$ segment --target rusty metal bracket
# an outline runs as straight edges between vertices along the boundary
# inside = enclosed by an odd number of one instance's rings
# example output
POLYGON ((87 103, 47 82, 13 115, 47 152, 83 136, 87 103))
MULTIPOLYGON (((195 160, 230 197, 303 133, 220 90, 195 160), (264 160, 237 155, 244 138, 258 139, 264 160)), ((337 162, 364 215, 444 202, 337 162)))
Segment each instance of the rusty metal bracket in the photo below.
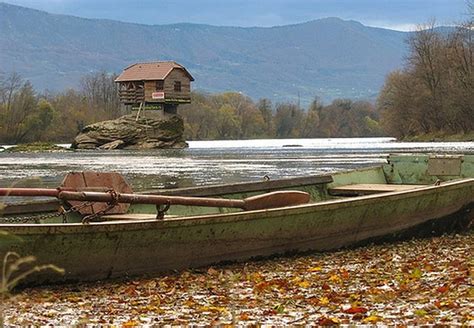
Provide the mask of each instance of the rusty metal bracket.
POLYGON ((162 205, 156 205, 157 213, 156 219, 159 220, 163 220, 164 218, 165 213, 168 211, 171 205, 170 201, 169 200, 166 204, 162 205))
POLYGON ((91 222, 91 221, 101 217, 101 216, 105 214, 111 210, 116 206, 119 204, 119 198, 118 194, 115 190, 111 189, 106 192, 110 194, 110 195, 112 199, 111 201, 107 202, 107 206, 101 210, 95 213, 83 217, 82 222, 83 224, 87 224, 91 222))

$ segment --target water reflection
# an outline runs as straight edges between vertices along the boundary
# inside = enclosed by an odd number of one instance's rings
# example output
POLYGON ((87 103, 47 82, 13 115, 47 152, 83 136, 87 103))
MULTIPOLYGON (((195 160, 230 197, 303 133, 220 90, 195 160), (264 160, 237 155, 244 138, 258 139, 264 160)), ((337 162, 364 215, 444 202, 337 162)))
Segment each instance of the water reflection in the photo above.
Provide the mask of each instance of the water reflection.
POLYGON ((385 161, 388 153, 423 152, 450 153, 474 153, 474 142, 430 143, 400 143, 391 138, 345 138, 343 139, 311 139, 212 141, 201 141, 189 142, 191 148, 180 150, 118 151, 81 151, 77 152, 21 154, 0 153, 0 186, 22 185, 35 186, 58 186, 66 172, 87 170, 104 171, 116 171, 122 173, 133 186, 135 190, 178 187, 219 183, 258 180, 267 175, 272 178, 291 177, 332 172, 352 168, 376 165, 385 161))

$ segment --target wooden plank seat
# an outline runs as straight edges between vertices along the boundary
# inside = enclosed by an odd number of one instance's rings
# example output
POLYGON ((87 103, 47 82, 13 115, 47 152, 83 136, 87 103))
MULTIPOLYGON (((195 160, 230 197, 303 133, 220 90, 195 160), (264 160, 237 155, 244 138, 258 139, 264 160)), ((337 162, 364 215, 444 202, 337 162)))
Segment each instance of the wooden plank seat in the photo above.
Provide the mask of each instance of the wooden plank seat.
POLYGON ((239 193, 260 192, 266 192, 285 189, 294 188, 311 185, 321 185, 333 182, 333 177, 330 175, 317 175, 313 176, 268 180, 253 182, 245 182, 229 184, 213 185, 169 189, 155 190, 146 192, 145 194, 176 196, 189 196, 208 197, 226 195, 239 193))
POLYGON ((374 194, 381 193, 399 191, 403 191, 415 189, 427 186, 425 185, 414 185, 392 184, 353 184, 351 185, 345 185, 332 188, 330 187, 328 191, 330 195, 339 196, 357 196, 374 194))

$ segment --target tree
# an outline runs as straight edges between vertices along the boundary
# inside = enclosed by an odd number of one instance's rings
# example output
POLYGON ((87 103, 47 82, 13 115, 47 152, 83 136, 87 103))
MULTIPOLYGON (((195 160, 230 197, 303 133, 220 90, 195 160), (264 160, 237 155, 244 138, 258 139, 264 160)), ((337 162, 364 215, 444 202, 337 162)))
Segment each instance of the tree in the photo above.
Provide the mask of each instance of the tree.
POLYGON ((263 119, 264 125, 264 136, 268 137, 276 135, 275 134, 275 128, 274 124, 273 115, 272 104, 270 100, 266 98, 265 98, 258 100, 257 107, 260 112, 263 119))
POLYGON ((118 85, 114 82, 117 76, 116 74, 109 74, 104 71, 99 71, 101 72, 92 73, 85 76, 81 79, 81 90, 88 102, 89 108, 89 112, 98 116, 97 120, 110 119, 116 118, 122 115, 121 106, 118 94, 118 85))
POLYGON ((322 110, 324 106, 318 97, 315 98, 311 103, 306 114, 306 118, 304 120, 304 124, 301 133, 301 137, 308 138, 312 138, 321 136, 320 127, 320 115, 322 110))
POLYGON ((9 105, 7 103, 6 123, 4 138, 7 143, 17 143, 24 142, 29 132, 31 121, 28 117, 36 111, 37 101, 31 82, 26 81, 17 92, 13 93, 9 105))
POLYGON ((377 101, 377 105, 381 112, 381 118, 382 126, 391 134, 398 137, 413 136, 418 134, 437 133, 467 133, 474 130, 474 79, 474 55, 472 7, 471 8, 471 17, 469 21, 458 26, 454 32, 447 35, 439 34, 433 24, 416 32, 409 40, 410 52, 406 66, 403 70, 391 73, 387 78, 377 101))
POLYGON ((13 98, 14 94, 22 87, 23 81, 20 75, 14 72, 5 77, 0 80, 0 96, 3 104, 6 111, 11 111, 11 105, 13 98))
MULTIPOLYGON (((450 93, 447 99, 447 108, 449 117, 451 118, 450 123, 452 130, 465 132, 474 130, 474 120, 465 118, 474 117, 474 28, 474 22, 472 16, 471 19, 457 27, 456 31, 449 36, 448 43, 447 60, 451 65, 450 70, 451 76, 449 89, 450 93)), ((471 8, 471 16, 473 9, 471 8)))
POLYGON ((217 120, 217 124, 216 129, 218 133, 218 139, 234 139, 241 138, 241 121, 238 115, 237 110, 228 104, 224 104, 218 111, 217 120))
POLYGON ((445 41, 442 35, 436 32, 434 22, 427 26, 423 26, 409 38, 410 54, 408 58, 408 63, 413 77, 420 83, 424 85, 426 93, 421 95, 424 96, 423 103, 423 111, 427 125, 436 130, 441 130, 445 124, 446 118, 443 114, 443 102, 446 91, 447 74, 446 51, 445 41))
POLYGON ((303 120, 304 116, 302 111, 296 104, 288 103, 281 103, 277 104, 275 117, 274 119, 276 132, 276 136, 280 138, 284 138, 299 137, 300 135, 303 120))

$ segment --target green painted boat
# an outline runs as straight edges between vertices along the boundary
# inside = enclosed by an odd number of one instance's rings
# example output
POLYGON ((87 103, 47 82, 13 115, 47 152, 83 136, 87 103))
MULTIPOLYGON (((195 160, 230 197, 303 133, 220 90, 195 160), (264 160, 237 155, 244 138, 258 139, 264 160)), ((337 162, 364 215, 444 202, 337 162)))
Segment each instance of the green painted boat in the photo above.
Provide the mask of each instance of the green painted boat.
POLYGON ((233 184, 151 191, 145 194, 241 199, 277 190, 297 190, 309 193, 311 197, 310 203, 284 207, 246 211, 233 208, 171 205, 162 218, 157 218, 156 205, 132 204, 125 214, 103 214, 86 224, 81 222, 82 218, 78 213, 57 214, 60 203, 56 200, 4 205, 0 213, 0 256, 12 251, 25 255, 34 255, 39 263, 51 263, 65 269, 65 275, 60 275, 47 271, 30 275, 25 282, 36 284, 83 281, 161 273, 188 268, 193 268, 231 261, 245 261, 256 258, 313 251, 328 251, 378 240, 388 240, 421 234, 429 234, 470 228, 474 218, 474 155, 446 155, 413 154, 390 156, 384 165, 328 175, 233 184))

